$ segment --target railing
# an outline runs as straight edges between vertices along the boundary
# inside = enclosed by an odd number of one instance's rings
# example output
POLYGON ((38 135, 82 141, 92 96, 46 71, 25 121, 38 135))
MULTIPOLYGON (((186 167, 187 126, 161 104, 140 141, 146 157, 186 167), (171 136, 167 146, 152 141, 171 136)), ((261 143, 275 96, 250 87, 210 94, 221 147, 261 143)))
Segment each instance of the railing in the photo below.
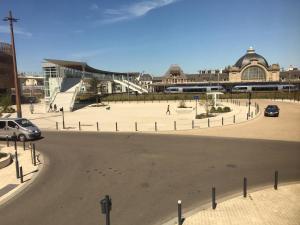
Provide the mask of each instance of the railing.
POLYGON ((73 93, 72 99, 70 105, 70 110, 72 113, 74 106, 74 102, 75 104, 76 97, 80 89, 80 85, 79 87, 76 87, 75 90, 74 95, 73 93))
POLYGON ((124 79, 123 82, 124 82, 130 85, 131 86, 132 86, 141 91, 141 92, 148 93, 148 90, 147 90, 140 86, 134 83, 124 79))

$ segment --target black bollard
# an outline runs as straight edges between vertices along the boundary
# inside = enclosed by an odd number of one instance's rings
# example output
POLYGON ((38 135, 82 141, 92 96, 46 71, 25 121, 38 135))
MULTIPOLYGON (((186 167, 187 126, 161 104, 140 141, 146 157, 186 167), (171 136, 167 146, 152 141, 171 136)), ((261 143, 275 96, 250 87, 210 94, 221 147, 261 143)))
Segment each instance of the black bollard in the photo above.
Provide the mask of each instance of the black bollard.
POLYGON ((236 119, 235 118, 235 114, 233 117, 233 123, 235 123, 236 119))
POLYGON ((20 182, 23 183, 24 182, 23 179, 23 169, 21 165, 20 168, 20 182))
POLYGON ((96 123, 97 131, 99 131, 99 126, 98 122, 96 123))
POLYGON ((23 140, 23 148, 24 152, 26 149, 25 144, 25 140, 23 140))
POLYGON ((216 188, 214 187, 212 187, 212 209, 216 209, 217 205, 216 200, 216 188))
POLYGON ((135 131, 138 131, 137 124, 137 122, 135 122, 135 131))
POLYGON ((192 120, 192 129, 194 129, 194 120, 192 120))
POLYGON ((17 180, 19 177, 19 164, 18 159, 17 152, 15 152, 15 160, 16 174, 17 180))
POLYGON ((13 134, 14 148, 16 151, 17 149, 17 136, 15 132, 13 134))
POLYGON ((56 122, 56 130, 58 130, 58 122, 56 122))
POLYGON ((210 127, 210 119, 208 117, 208 127, 210 127))
POLYGON ((249 118, 249 114, 247 112, 247 121, 249 118))
POLYGON ((6 142, 8 148, 9 146, 9 138, 7 134, 6 138, 6 142))
POLYGON ((178 225, 182 225, 182 205, 180 204, 182 204, 180 199, 179 201, 178 199, 178 225))
POLYGON ((243 197, 246 198, 247 196, 247 179, 248 178, 244 177, 243 182, 243 197))
POLYGON ((118 123, 116 121, 115 126, 116 133, 118 130, 118 123))
POLYGON ((278 188, 278 171, 275 171, 275 176, 274 185, 274 189, 277 190, 278 188))
POLYGON ((176 121, 174 121, 174 130, 178 129, 177 128, 176 125, 176 121))
POLYGON ((78 126, 79 124, 79 131, 81 131, 81 125, 80 120, 78 126))
POLYGON ((35 145, 33 142, 32 146, 33 154, 33 163, 35 167, 36 165, 36 156, 35 145))
POLYGON ((224 118, 222 116, 222 127, 224 124, 224 118))
POLYGON ((157 131, 157 122, 155 122, 155 131, 157 131))

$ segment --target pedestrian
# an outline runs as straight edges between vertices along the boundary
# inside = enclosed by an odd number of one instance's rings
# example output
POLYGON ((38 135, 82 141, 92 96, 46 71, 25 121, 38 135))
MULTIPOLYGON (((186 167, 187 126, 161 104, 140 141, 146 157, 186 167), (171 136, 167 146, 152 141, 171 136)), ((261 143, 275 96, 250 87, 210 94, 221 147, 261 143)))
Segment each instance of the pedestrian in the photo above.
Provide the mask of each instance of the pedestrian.
POLYGON ((170 116, 170 105, 168 105, 167 108, 166 114, 169 114, 170 116))
POLYGON ((54 111, 57 112, 57 106, 58 105, 54 104, 54 111))
POLYGON ((53 110, 52 103, 50 103, 49 110, 51 113, 53 110))

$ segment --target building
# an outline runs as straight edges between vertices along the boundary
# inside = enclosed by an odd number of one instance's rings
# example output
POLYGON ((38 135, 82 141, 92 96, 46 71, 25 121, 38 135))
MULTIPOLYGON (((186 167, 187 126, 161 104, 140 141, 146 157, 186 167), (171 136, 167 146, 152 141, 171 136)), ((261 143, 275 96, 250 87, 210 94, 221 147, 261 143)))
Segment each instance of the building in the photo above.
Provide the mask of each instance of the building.
POLYGON ((11 45, 6 43, 0 42, 0 93, 4 93, 11 92, 11 89, 14 88, 14 84, 13 67, 13 61, 12 50, 11 45))
POLYGON ((267 60, 262 56, 256 53, 254 49, 250 47, 245 54, 238 59, 234 65, 221 69, 200 70, 195 74, 185 74, 179 65, 171 65, 170 67, 164 75, 160 77, 154 77, 152 84, 154 91, 159 92, 164 91, 165 88, 172 86, 192 86, 199 85, 203 86, 214 85, 221 85, 226 89, 230 89, 234 86, 240 84, 256 84, 281 83, 283 82, 300 84, 300 71, 296 68, 289 69, 288 71, 280 71, 279 64, 269 64, 267 60))

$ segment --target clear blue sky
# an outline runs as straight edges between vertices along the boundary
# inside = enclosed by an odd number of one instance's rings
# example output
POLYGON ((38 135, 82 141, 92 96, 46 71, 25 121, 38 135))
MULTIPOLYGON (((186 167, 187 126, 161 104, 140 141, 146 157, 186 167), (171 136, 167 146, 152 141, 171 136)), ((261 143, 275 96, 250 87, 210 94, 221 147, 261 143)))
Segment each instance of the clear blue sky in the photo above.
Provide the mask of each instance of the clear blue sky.
MULTIPOLYGON (((163 75, 171 64, 179 64, 186 73, 195 73, 198 69, 212 68, 223 68, 228 65, 233 65, 246 51, 248 47, 252 46, 271 63, 279 63, 281 67, 287 67, 291 64, 300 67, 300 0, 160 0, 44 0, 0 0, 0 17, 6 16, 10 8, 15 16, 21 20, 16 24, 16 43, 19 71, 41 71, 41 61, 45 58, 50 58, 85 61, 94 67, 114 71, 144 71, 156 75, 163 75)), ((10 41, 6 23, 0 20, 0 41, 10 41)))

